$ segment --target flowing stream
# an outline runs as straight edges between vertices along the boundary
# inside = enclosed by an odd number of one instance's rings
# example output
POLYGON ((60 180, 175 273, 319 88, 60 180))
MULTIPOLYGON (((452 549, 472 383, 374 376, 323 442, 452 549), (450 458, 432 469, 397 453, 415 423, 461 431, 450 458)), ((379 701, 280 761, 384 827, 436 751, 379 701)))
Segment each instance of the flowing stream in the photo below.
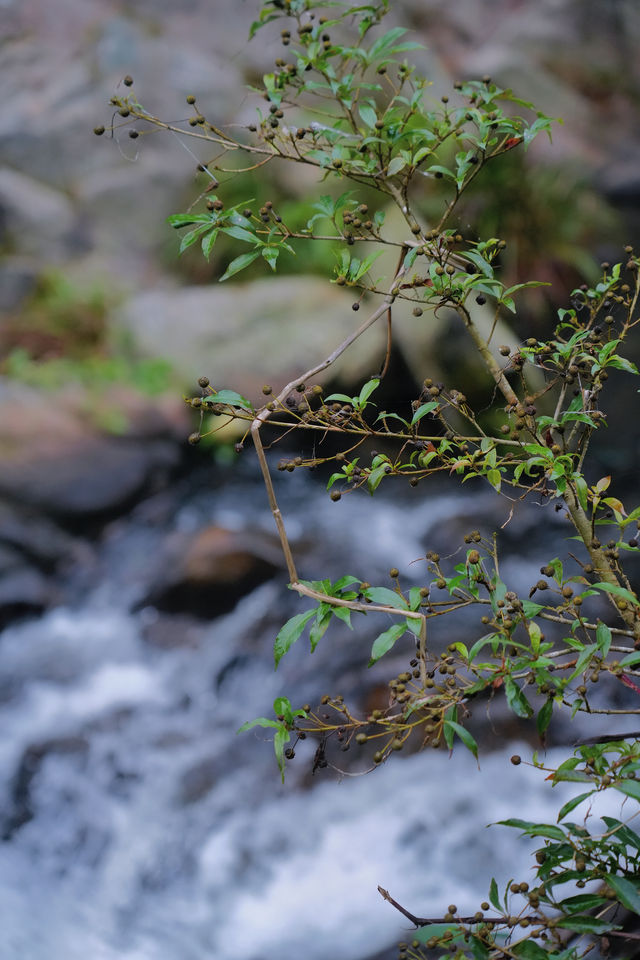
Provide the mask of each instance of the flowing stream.
MULTIPOLYGON (((205 523, 272 534, 272 520, 255 476, 248 470, 214 492, 203 478, 161 521, 145 506, 106 532, 97 567, 79 581, 77 603, 7 629, 0 640, 0 763, 5 841, 0 845, 0 957, 4 960, 320 960, 363 960, 394 956, 393 942, 408 935, 408 924, 376 892, 379 883, 415 914, 438 916, 453 902, 463 911, 475 911, 486 894, 490 877, 530 879, 527 845, 513 829, 486 824, 510 816, 552 819, 562 798, 533 767, 508 763, 518 744, 508 743, 482 756, 480 769, 467 751, 429 751, 395 759, 366 777, 351 775, 368 764, 356 757, 344 777, 330 768, 311 776, 312 739, 299 743, 282 787, 266 730, 235 735, 243 721, 270 712, 274 696, 295 691, 300 701, 316 702, 324 692, 357 693, 374 628, 363 616, 353 632, 331 629, 312 658, 302 639, 274 673, 271 642, 282 620, 303 609, 301 601, 283 589, 284 578, 266 582, 240 601, 231 613, 207 623, 184 625, 180 643, 162 647, 145 639, 160 614, 138 604, 143 576, 168 528, 190 531, 205 523)), ((336 576, 348 571, 383 584, 390 560, 416 582, 424 567, 417 563, 440 529, 464 523, 470 500, 436 494, 409 496, 401 502, 363 496, 333 505, 318 485, 296 475, 287 479, 289 532, 301 551, 302 576, 322 575, 327 556, 341 557, 336 576)), ((513 553, 503 575, 521 587, 536 561, 513 553)), ((477 494, 472 509, 480 515, 491 501, 477 494)), ((406 660, 406 649, 397 658, 398 670, 406 660)))

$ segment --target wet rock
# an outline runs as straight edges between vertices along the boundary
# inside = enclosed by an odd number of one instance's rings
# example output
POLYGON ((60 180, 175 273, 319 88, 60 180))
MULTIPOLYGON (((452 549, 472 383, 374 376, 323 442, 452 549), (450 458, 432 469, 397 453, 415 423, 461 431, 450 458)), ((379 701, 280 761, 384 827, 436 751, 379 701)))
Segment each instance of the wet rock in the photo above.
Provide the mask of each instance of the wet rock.
POLYGON ((2 230, 2 242, 21 253, 38 256, 50 262, 62 259, 77 247, 78 238, 74 232, 75 216, 72 203, 62 192, 53 189, 44 183, 7 167, 0 169, 0 222, 2 230))
POLYGON ((197 802, 209 793, 218 778, 224 777, 226 771, 219 757, 209 757, 199 761, 193 766, 184 772, 181 778, 177 798, 177 805, 182 806, 190 805, 197 802))
MULTIPOLYGON (((190 380, 205 373, 217 387, 228 386, 229 371, 233 371, 234 388, 245 391, 257 399, 267 373, 275 386, 285 383, 329 354, 358 324, 360 315, 350 311, 352 297, 316 276, 262 278, 251 283, 147 291, 131 299, 121 310, 118 320, 133 336, 140 349, 150 355, 171 357, 176 369, 190 380), (184 317, 186 322, 176 322, 178 317, 184 317)), ((367 332, 355 351, 348 351, 332 369, 342 382, 354 382, 378 368, 384 354, 385 330, 380 327, 367 332)))
POLYGON ((0 502, 0 631, 15 620, 38 615, 62 597, 63 592, 58 583, 56 571, 66 569, 78 552, 76 542, 56 526, 43 518, 41 523, 34 517, 28 517, 18 509, 13 510, 0 502))
POLYGON ((197 648, 200 642, 200 631, 191 616, 178 614, 173 615, 165 614, 153 618, 145 623, 143 629, 144 640, 151 645, 160 649, 167 650, 184 647, 197 648))
MULTIPOLYGON (((145 403, 139 398, 139 407, 132 410, 131 432, 117 437, 97 430, 81 407, 87 398, 76 395, 47 395, 18 385, 6 386, 0 394, 0 452, 0 497, 53 518, 65 527, 85 532, 85 523, 100 523, 120 513, 146 493, 159 488, 168 481, 180 462, 181 450, 175 439, 176 423, 159 416, 160 405, 149 403, 145 406, 154 426, 143 427, 135 420, 145 403)), ((120 410, 126 428, 128 421, 125 411, 120 410)))
POLYGON ((0 631, 14 620, 39 614, 64 597, 64 575, 74 563, 87 558, 81 544, 56 525, 45 518, 0 501, 0 631))
MULTIPOLYGON (((38 267, 36 261, 23 257, 7 257, 0 265, 0 311, 12 311, 35 290, 38 267)), ((0 235, 7 233, 6 223, 1 210, 0 212, 0 235)))
POLYGON ((24 752, 14 779, 11 792, 12 808, 4 823, 2 832, 4 840, 8 840, 22 826, 30 821, 35 814, 32 795, 32 785, 43 764, 50 755, 73 755, 81 757, 85 756, 89 747, 88 741, 82 736, 62 736, 31 745, 24 752))
POLYGON ((21 566, 0 575, 0 630, 4 629, 10 622, 25 617, 39 615, 50 605, 55 596, 54 590, 48 579, 31 567, 21 566))
MULTIPOLYGON (((52 522, 41 516, 0 502, 0 551, 10 550, 19 558, 21 563, 27 561, 38 569, 46 573, 51 573, 63 563, 70 563, 77 555, 79 547, 77 541, 52 522)), ((0 571, 3 564, 0 560, 0 571)))
POLYGON ((211 526, 190 537, 178 534, 171 538, 157 568, 157 578, 140 606, 148 605, 172 614, 181 613, 205 619, 217 617, 232 609, 240 598, 277 573, 279 568, 278 556, 273 546, 246 534, 211 526))
POLYGON ((20 499, 72 528, 78 528, 83 520, 105 520, 123 511, 144 493, 152 475, 157 481, 164 471, 165 476, 176 466, 177 452, 169 445, 150 445, 146 450, 113 438, 86 438, 83 442, 70 444, 54 456, 44 456, 3 465, 0 469, 0 490, 9 499, 20 499))

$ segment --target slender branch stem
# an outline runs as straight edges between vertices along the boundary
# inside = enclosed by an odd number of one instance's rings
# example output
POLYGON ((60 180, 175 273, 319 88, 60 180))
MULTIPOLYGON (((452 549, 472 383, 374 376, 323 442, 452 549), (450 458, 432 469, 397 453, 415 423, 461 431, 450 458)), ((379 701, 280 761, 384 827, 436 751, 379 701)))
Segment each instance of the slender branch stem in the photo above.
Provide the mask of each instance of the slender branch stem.
MULTIPOLYGON (((251 433, 256 450, 268 497, 270 508, 274 518, 281 543, 291 584, 298 584, 298 577, 293 555, 277 500, 266 456, 260 435, 261 428, 269 419, 272 412, 265 407, 255 417, 251 426, 251 433)), ((275 400, 276 404, 284 405, 284 401, 300 382, 303 382, 325 370, 333 363, 368 329, 383 315, 389 310, 396 296, 396 287, 404 272, 404 267, 400 266, 393 280, 389 292, 380 306, 324 360, 288 383, 280 392, 275 400)))

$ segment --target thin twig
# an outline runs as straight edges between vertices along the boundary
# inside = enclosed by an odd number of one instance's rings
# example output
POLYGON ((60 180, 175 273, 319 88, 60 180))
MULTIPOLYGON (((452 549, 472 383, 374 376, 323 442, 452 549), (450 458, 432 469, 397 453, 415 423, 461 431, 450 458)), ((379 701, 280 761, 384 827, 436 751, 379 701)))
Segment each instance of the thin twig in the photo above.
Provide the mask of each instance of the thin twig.
MULTIPOLYGON (((285 558, 291 585, 298 583, 298 577, 293 555, 279 507, 260 434, 260 429, 269 419, 272 411, 264 407, 258 413, 251 423, 251 431, 268 497, 270 508, 275 521, 285 558)), ((354 342, 382 316, 389 310, 395 298, 397 284, 404 273, 404 267, 400 266, 393 280, 389 291, 382 304, 323 361, 289 382, 280 392, 275 400, 275 404, 283 406, 286 399, 299 383, 303 382, 325 370, 339 358, 345 351, 354 342)))
MULTIPOLYGON (((400 904, 391 896, 387 890, 378 885, 377 889, 381 896, 409 920, 417 927, 425 926, 437 923, 447 923, 443 918, 422 918, 414 915, 400 904)), ((456 917, 453 923, 472 923, 477 922, 476 917, 456 917)))

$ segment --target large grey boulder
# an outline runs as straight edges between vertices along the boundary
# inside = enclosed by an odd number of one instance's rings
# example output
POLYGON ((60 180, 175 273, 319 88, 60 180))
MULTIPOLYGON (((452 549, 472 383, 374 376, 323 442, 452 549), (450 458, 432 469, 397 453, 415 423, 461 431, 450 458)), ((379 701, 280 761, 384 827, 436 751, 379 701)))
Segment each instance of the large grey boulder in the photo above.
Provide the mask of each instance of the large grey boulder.
MULTIPOLYGON (((179 372, 194 384, 199 375, 206 374, 216 388, 229 387, 247 392, 256 399, 265 380, 276 389, 326 357, 359 325, 366 314, 364 308, 356 314, 351 309, 352 295, 316 277, 269 277, 246 284, 213 285, 148 291, 132 298, 121 309, 118 320, 133 336, 140 349, 151 355, 169 357, 179 372)), ((386 336, 384 328, 380 324, 363 335, 356 348, 350 351, 331 369, 349 383, 376 372, 382 361, 386 336)))
POLYGON ((178 422, 183 423, 185 436, 189 423, 170 409, 163 417, 164 400, 146 401, 147 419, 143 415, 144 402, 132 391, 130 395, 131 416, 127 419, 124 395, 120 397, 119 412, 123 414, 125 427, 120 435, 111 435, 99 429, 87 413, 86 400, 82 393, 73 391, 47 395, 18 384, 5 384, 0 392, 0 499, 29 508, 83 533, 90 524, 103 521, 121 512, 146 493, 161 486, 180 464, 178 422))

